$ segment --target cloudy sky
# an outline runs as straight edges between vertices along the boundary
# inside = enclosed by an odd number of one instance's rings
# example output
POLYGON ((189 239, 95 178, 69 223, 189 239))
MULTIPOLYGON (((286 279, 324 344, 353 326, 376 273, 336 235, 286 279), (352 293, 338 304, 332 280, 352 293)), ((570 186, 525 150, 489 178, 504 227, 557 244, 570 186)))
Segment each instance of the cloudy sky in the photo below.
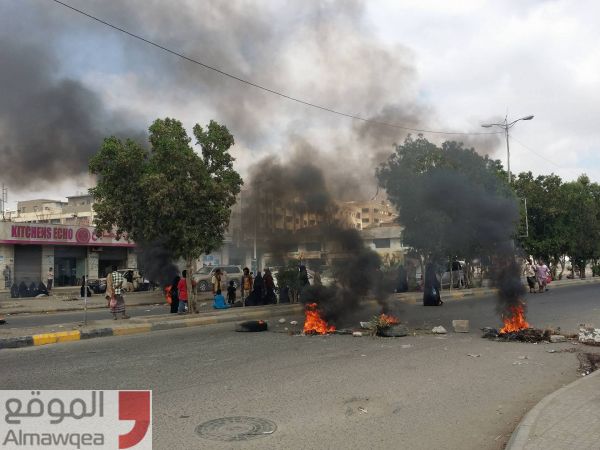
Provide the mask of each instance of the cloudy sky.
MULTIPOLYGON (((595 1, 451 1, 404 0, 386 1, 234 1, 64 0, 71 5, 188 56, 293 97, 358 116, 410 128, 469 133, 489 132, 481 123, 535 114, 534 120, 516 124, 511 135, 511 166, 514 172, 529 170, 537 174, 556 173, 569 180, 584 172, 600 182, 600 132, 595 121, 600 115, 600 32, 597 26, 600 9, 595 1)), ((0 167, 12 201, 42 196, 56 198, 86 190, 92 181, 86 174, 87 159, 97 150, 102 137, 113 134, 143 139, 150 122, 157 117, 176 117, 188 127, 214 119, 227 125, 236 138, 237 170, 246 175, 253 163, 268 154, 284 160, 299 156, 316 160, 336 178, 351 173, 363 196, 373 191, 372 169, 406 136, 406 130, 352 120, 302 105, 236 82, 114 31, 49 0, 0 0, 0 167)), ((498 135, 449 135, 424 133, 430 140, 458 139, 505 162, 505 141, 498 135)))

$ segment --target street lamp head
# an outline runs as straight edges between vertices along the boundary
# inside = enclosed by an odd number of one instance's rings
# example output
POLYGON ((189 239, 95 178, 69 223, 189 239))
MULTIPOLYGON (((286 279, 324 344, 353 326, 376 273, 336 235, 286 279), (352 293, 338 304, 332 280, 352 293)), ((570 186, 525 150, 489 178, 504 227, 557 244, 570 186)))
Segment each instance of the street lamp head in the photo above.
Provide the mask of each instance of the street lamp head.
POLYGON ((530 115, 528 116, 524 117, 520 120, 532 120, 534 117, 534 115, 530 115))
POLYGON ((482 124, 481 126, 485 128, 490 128, 494 125, 490 124, 482 124))

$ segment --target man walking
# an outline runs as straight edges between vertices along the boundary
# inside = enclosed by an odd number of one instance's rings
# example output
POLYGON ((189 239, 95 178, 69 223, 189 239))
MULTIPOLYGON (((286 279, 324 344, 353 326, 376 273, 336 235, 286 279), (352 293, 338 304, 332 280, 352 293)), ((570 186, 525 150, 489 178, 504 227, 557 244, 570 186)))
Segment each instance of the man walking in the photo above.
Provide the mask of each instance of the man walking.
POLYGON ((125 311, 125 304, 123 296, 123 291, 126 281, 124 277, 121 273, 117 271, 117 267, 113 265, 112 270, 110 275, 112 283, 111 284, 111 291, 110 308, 113 315, 113 319, 117 321, 117 314, 121 314, 122 319, 129 319, 129 317, 125 311))
POLYGON ((250 272, 248 267, 243 268, 243 275, 241 279, 241 297, 243 306, 246 306, 246 300, 250 294, 253 288, 253 278, 250 272))
POLYGON ((47 289, 49 293, 50 293, 53 287, 53 282, 54 278, 53 269, 51 266, 48 270, 47 277, 47 289))

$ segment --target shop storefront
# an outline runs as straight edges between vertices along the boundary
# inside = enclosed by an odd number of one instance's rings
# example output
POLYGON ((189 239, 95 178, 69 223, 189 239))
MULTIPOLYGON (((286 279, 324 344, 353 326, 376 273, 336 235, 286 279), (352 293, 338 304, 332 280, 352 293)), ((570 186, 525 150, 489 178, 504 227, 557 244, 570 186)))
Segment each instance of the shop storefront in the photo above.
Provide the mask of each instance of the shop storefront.
POLYGON ((45 283, 49 269, 53 269, 55 286, 74 286, 79 284, 87 271, 91 279, 105 276, 107 270, 113 265, 123 268, 137 268, 137 260, 133 243, 122 239, 117 241, 112 234, 106 233, 100 237, 95 236, 95 228, 74 226, 0 222, 0 272, 3 276, 5 282, 0 284, 0 289, 10 289, 11 283, 24 281, 27 285, 41 281, 45 283))

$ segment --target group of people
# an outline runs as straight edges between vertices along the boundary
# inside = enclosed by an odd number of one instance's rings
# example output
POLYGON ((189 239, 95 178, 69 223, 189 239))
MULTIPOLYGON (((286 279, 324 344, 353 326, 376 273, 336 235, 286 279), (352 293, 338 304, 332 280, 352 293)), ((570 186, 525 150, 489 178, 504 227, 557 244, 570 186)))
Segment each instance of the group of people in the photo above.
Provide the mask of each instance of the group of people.
POLYGON ((524 268, 524 275, 526 276, 530 294, 538 292, 543 294, 547 289, 547 285, 551 280, 550 271, 547 265, 541 259, 537 264, 530 255, 526 260, 524 268), (536 288, 536 283, 537 285, 537 291, 536 288))
POLYGON ((183 270, 180 276, 176 275, 172 282, 168 291, 168 295, 170 299, 170 313, 184 314, 189 311, 188 300, 189 300, 187 282, 187 271, 183 270))
POLYGON ((226 277, 220 269, 216 269, 212 281, 212 290, 214 297, 213 307, 216 309, 224 309, 236 306, 254 306, 272 304, 277 303, 277 298, 275 292, 275 283, 274 278, 269 268, 264 268, 264 275, 258 272, 255 277, 248 267, 245 267, 239 283, 240 289, 240 295, 238 300, 237 288, 235 283, 232 279, 227 283, 226 277), (228 294, 226 300, 223 294, 225 292, 228 294))

